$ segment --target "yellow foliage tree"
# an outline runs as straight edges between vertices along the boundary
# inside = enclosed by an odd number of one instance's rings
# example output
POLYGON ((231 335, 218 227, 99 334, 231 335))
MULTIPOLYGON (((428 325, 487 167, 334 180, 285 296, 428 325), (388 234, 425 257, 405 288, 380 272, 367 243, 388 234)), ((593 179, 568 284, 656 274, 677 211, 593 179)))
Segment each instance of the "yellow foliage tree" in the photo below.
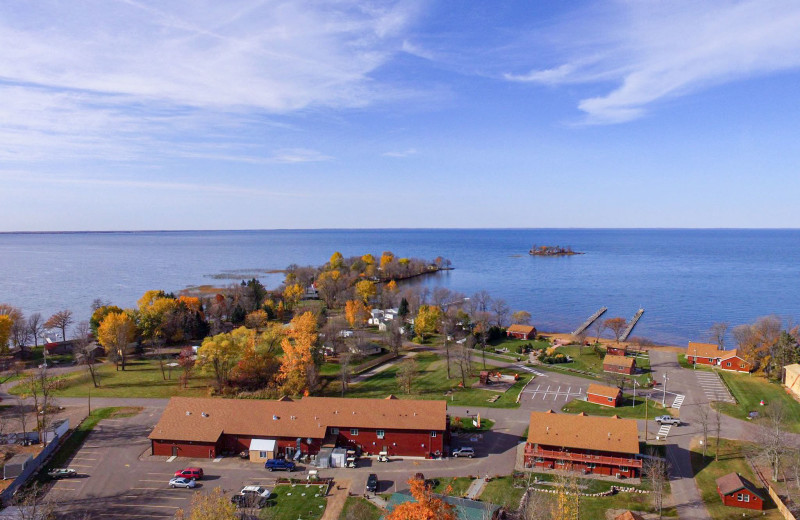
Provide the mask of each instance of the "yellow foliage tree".
POLYGON ((373 255, 371 254, 366 254, 361 257, 361 260, 367 265, 374 265, 375 263, 375 259, 373 255))
POLYGON ((356 283, 355 288, 356 293, 366 304, 372 298, 376 296, 377 290, 375 283, 371 281, 367 280, 363 280, 356 283))
POLYGON ((235 506, 219 487, 217 487, 209 493, 195 492, 192 497, 189 514, 180 508, 175 514, 175 520, 234 520, 238 518, 235 506))
POLYGON ((397 291, 398 287, 397 282, 394 280, 389 281, 385 286, 385 290, 389 292, 390 293, 394 293, 397 291))
POLYGON ((304 393, 308 390, 308 376, 310 367, 313 366, 312 345, 309 341, 310 337, 305 335, 294 338, 292 342, 288 338, 284 338, 282 342, 283 355, 281 361, 280 373, 278 378, 282 385, 283 392, 288 395, 300 395, 304 393))
POLYGON ((457 516, 453 506, 434 496, 432 492, 423 479, 413 478, 408 481, 410 487, 410 491, 415 500, 402 503, 395 506, 385 518, 388 520, 456 520, 457 516))
POLYGON ((331 257, 329 262, 331 269, 340 269, 343 265, 343 255, 337 251, 331 257))
POLYGON ((134 341, 136 334, 136 328, 135 324, 128 314, 124 313, 111 313, 105 316, 98 329, 98 341, 104 348, 108 356, 114 360, 118 371, 120 367, 124 371, 125 369, 127 352, 129 344, 134 341))
POLYGON ((245 318, 245 326, 250 329, 259 330, 267 326, 269 319, 267 312, 261 309, 256 310, 247 314, 245 318))
POLYGON ((394 255, 392 252, 386 251, 382 253, 380 261, 380 265, 381 269, 383 269, 394 260, 394 255))
POLYGON ((244 327, 240 327, 229 333, 222 333, 204 339, 202 344, 198 350, 198 365, 206 371, 212 372, 215 378, 218 390, 222 389, 229 379, 231 371, 247 349, 255 343, 255 332, 244 327))
POLYGON ((361 300, 350 300, 346 302, 345 309, 345 316, 351 327, 358 328, 364 326, 369 318, 370 314, 370 308, 365 305, 361 300))
POLYGON ((442 311, 438 306, 430 305, 421 305, 414 323, 414 331, 423 341, 435 332, 436 328, 442 317, 442 311))
POLYGON ((307 339, 309 344, 313 347, 316 343, 318 330, 317 327, 317 320, 315 316, 312 312, 308 311, 293 318, 290 323, 289 336, 294 339, 302 338, 307 339))
POLYGON ((8 343, 11 336, 11 331, 14 322, 12 318, 7 315, 0 315, 0 352, 6 355, 8 348, 8 343))
POLYGON ((299 284, 295 283, 296 284, 287 285, 283 292, 283 296, 289 308, 293 308, 296 303, 300 300, 304 293, 303 287, 299 284))

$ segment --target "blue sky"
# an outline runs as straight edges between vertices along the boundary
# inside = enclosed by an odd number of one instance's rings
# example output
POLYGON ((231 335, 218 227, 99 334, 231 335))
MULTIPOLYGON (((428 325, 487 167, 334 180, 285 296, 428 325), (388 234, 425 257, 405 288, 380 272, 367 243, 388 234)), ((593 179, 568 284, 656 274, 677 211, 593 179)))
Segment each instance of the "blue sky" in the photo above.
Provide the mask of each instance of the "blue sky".
POLYGON ((0 9, 0 231, 63 230, 420 227, 800 227, 800 145, 800 3, 793 1, 448 2, 419 0, 359 2, 345 0, 189 2, 9 0, 0 9))

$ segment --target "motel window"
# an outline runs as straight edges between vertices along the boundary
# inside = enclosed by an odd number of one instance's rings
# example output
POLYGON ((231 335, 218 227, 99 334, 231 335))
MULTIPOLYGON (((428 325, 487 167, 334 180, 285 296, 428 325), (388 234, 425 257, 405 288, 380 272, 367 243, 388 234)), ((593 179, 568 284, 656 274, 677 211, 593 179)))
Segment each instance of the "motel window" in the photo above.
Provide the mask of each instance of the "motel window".
POLYGON ((267 452, 265 451, 260 451, 259 453, 259 457, 262 458, 266 458, 267 456, 267 452))
POLYGON ((358 434, 359 433, 357 428, 351 428, 350 431, 351 436, 357 436, 358 434))
POLYGON ((544 458, 540 457, 536 457, 538 458, 535 458, 535 462, 539 463, 543 463, 544 462, 544 458))
POLYGON ((731 367, 731 362, 727 362, 726 365, 727 367, 731 367))
POLYGON ((614 399, 611 397, 609 397, 607 398, 608 402, 613 402, 614 399))
POLYGON ((331 429, 331 434, 334 435, 338 435, 339 433, 339 428, 333 427, 331 429))
POLYGON ((587 463, 587 468, 590 469, 594 469, 596 468, 596 464, 594 463, 589 463, 588 465, 587 463))
POLYGON ((377 430, 376 431, 377 438, 382 439, 385 437, 385 431, 381 429, 377 430))
POLYGON ((431 431, 431 437, 437 437, 438 432, 434 431, 431 431))
POLYGON ((737 495, 737 501, 742 502, 744 501, 744 494, 740 493, 738 494, 737 495))
POLYGON ((620 467, 618 471, 621 472, 627 472, 630 470, 626 467, 620 467))

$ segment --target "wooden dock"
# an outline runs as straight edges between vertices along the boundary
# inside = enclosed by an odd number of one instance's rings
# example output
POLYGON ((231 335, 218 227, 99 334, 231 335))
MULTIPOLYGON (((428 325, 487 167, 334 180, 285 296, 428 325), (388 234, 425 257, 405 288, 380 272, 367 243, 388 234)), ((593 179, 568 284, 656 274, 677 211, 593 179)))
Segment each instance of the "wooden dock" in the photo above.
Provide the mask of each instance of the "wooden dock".
POLYGON ((623 341, 627 340, 628 337, 643 314, 645 309, 640 308, 629 323, 626 329, 620 337, 620 340, 623 341))
POLYGON ((577 335, 583 332, 587 329, 603 314, 607 311, 607 307, 603 307, 597 311, 591 316, 577 329, 571 334, 577 335))

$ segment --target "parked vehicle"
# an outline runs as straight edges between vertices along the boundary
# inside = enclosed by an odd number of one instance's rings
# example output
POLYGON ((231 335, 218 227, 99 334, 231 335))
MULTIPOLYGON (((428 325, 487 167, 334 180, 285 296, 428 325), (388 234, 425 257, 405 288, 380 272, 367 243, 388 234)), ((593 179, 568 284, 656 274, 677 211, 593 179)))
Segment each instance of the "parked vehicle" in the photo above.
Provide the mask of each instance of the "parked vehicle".
POLYGON ((679 426, 682 424, 680 419, 673 417, 669 415, 662 415, 664 416, 659 416, 654 419, 659 425, 666 424, 674 425, 679 426))
POLYGON ((374 493, 377 491, 378 483, 377 474, 369 474, 366 484, 366 491, 374 493))
POLYGON ((349 468, 356 468, 357 466, 357 458, 355 457, 347 457, 346 462, 346 467, 349 468))
POLYGON ((294 471, 295 467, 295 463, 284 459, 270 459, 265 462, 265 468, 270 471, 279 470, 294 471))
POLYGON ((269 498, 271 494, 270 490, 260 486, 251 485, 243 487, 239 494, 239 495, 252 496, 257 496, 265 498, 269 498))
POLYGON ((470 447, 461 447, 453 450, 451 454, 454 458, 463 457, 473 458, 475 454, 474 448, 470 447))
POLYGON ((77 476, 77 472, 75 469, 67 468, 54 468, 47 472, 48 476, 54 479, 67 478, 71 478, 77 476))
POLYGON ((378 462, 389 462, 388 452, 386 451, 381 451, 378 455, 378 462))
POLYGON ((169 481, 170 487, 175 488, 194 488, 196 485, 196 481, 189 478, 181 477, 175 477, 169 481))
POLYGON ((176 477, 182 477, 189 478, 193 480, 198 480, 203 478, 203 469, 196 467, 190 467, 182 470, 176 471, 174 475, 176 477))

